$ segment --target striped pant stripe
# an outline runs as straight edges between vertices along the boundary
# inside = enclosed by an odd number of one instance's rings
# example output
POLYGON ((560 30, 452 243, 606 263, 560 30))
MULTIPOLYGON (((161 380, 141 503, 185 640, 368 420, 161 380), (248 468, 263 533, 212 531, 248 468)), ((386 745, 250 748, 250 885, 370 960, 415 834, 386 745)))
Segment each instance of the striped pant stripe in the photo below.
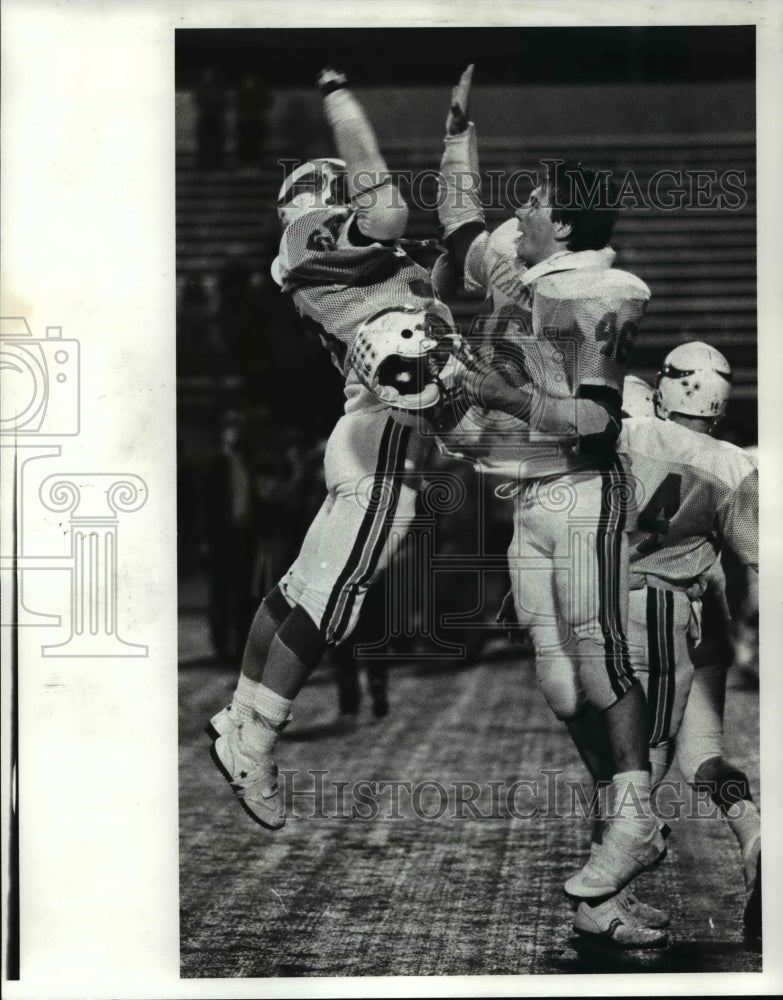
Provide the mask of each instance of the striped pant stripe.
POLYGON ((621 589, 623 577, 622 566, 623 533, 626 521, 625 502, 627 479, 624 467, 616 455, 609 469, 602 472, 602 495, 599 525, 596 537, 599 579, 599 620, 604 636, 605 664, 613 691, 618 698, 627 692, 634 680, 621 611, 621 589))
POLYGON ((647 591, 647 603, 646 612, 647 620, 649 680, 648 685, 648 704, 650 715, 651 731, 650 744, 655 747, 667 741, 670 731, 675 692, 675 671, 676 663, 673 626, 674 616, 674 598, 672 592, 650 587, 647 591))
POLYGON ((391 529, 397 509, 404 465, 412 428, 400 424, 389 417, 383 432, 369 502, 350 554, 333 588, 321 622, 321 632, 329 642, 339 642, 346 633, 360 588, 372 578, 391 529))

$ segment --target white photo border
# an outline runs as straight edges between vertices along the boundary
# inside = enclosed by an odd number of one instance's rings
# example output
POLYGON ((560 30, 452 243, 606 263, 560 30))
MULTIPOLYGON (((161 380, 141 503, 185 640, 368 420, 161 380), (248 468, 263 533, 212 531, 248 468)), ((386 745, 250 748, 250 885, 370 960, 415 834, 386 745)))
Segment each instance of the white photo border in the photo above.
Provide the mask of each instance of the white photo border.
MULTIPOLYGON (((765 970, 762 974, 593 976, 575 988, 608 995, 781 993, 783 960, 774 945, 781 915, 780 799, 775 796, 781 747, 780 601, 783 558, 783 471, 778 438, 783 316, 778 250, 781 225, 781 141, 778 120, 783 81, 783 5, 778 2, 557 2, 346 2, 203 2, 2 0, 2 316, 24 316, 37 339, 52 325, 82 344, 82 432, 64 444, 57 472, 139 476, 150 491, 143 509, 119 518, 119 619, 125 637, 149 649, 141 657, 47 659, 23 629, 19 637, 21 856, 21 979, 3 984, 8 1000, 35 998, 329 996, 472 996, 573 995, 575 984, 569 975, 344 979, 180 980, 179 973, 177 731, 177 642, 175 394, 174 32, 179 28, 349 26, 752 24, 757 25, 760 459, 762 468, 761 656, 765 667, 761 716, 765 860, 765 970)), ((3 838, 7 849, 9 777, 3 770, 3 838)), ((8 723, 8 667, 3 667, 3 722, 8 723)), ((9 628, 1 630, 5 665, 11 652, 9 628)), ((60 530, 56 515, 43 528, 60 530)))

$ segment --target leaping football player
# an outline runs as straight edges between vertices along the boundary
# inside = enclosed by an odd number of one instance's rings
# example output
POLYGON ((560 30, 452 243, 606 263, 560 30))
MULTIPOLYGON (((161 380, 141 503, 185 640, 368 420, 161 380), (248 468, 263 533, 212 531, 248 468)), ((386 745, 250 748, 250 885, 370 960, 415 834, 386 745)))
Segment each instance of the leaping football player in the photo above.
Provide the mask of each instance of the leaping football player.
POLYGON ((303 164, 286 179, 279 193, 278 212, 283 232, 272 274, 294 303, 303 323, 320 337, 345 379, 345 408, 328 441, 324 460, 327 495, 291 568, 260 604, 248 636, 238 683, 231 705, 212 718, 207 729, 213 737, 212 757, 248 814, 259 824, 275 830, 286 822, 274 755, 278 735, 290 721, 293 700, 329 645, 344 641, 352 633, 371 579, 385 566, 413 518, 422 465, 433 439, 419 435, 417 413, 437 403, 442 388, 438 376, 456 342, 450 310, 438 299, 427 271, 412 261, 397 244, 407 225, 408 209, 391 177, 364 112, 340 73, 325 69, 318 81, 340 160, 320 159, 303 164))
MULTIPOLYGON (((627 592, 626 473, 614 447, 620 433, 622 384, 628 354, 651 292, 633 275, 612 267, 615 255, 608 245, 614 223, 607 173, 550 160, 544 176, 515 216, 491 233, 487 231, 480 200, 476 135, 468 113, 472 66, 453 92, 441 169, 440 221, 446 246, 467 287, 486 291, 492 307, 492 324, 486 347, 459 382, 473 406, 451 437, 457 451, 466 452, 460 434, 474 431, 477 444, 472 456, 487 473, 499 477, 501 493, 514 501, 514 534, 508 557, 516 617, 533 636, 538 674, 546 687, 550 658, 564 642, 572 647, 579 669, 580 689, 608 730, 615 799, 620 804, 584 869, 567 881, 565 890, 576 899, 602 900, 619 891, 639 873, 655 866, 665 856, 665 842, 650 806, 647 711, 643 690, 632 670, 626 636, 625 605, 627 592)), ((581 728, 582 718, 569 718, 569 727, 581 728)))

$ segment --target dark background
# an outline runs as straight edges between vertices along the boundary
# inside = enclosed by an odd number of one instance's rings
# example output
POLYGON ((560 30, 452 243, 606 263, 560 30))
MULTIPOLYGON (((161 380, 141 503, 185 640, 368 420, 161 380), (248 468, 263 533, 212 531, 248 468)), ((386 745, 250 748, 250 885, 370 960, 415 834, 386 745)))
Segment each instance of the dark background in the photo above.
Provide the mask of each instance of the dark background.
MULTIPOLYGON (((743 171, 748 203, 740 210, 625 211, 612 240, 619 264, 645 280, 653 293, 629 369, 651 380, 666 353, 684 340, 705 339, 725 353, 735 369, 735 391, 723 434, 743 445, 756 443, 755 158, 755 29, 751 26, 655 27, 180 30, 176 32, 177 349, 178 353, 179 567, 185 579, 210 579, 222 602, 241 602, 234 646, 255 601, 288 565, 322 496, 321 448, 342 409, 342 382, 320 345, 305 335, 291 305, 268 276, 280 236, 274 202, 285 171, 280 161, 335 153, 314 82, 325 64, 344 70, 367 112, 392 171, 436 171, 450 89, 467 63, 476 63, 472 103, 482 169, 511 173, 520 167, 535 168, 542 157, 566 153, 622 176, 631 171, 643 185, 658 169, 743 171), (238 456, 243 470, 239 506, 229 474, 230 455, 238 456), (241 594, 232 595, 239 564, 244 581, 241 594)), ((457 553, 467 531, 503 542, 502 525, 469 523, 475 511, 466 510, 441 537, 457 553)), ((400 181, 411 206, 410 235, 418 240, 437 236, 437 213, 412 203, 410 188, 400 181)), ((451 304, 457 322, 465 326, 482 306, 481 298, 461 293, 451 304)), ((487 210, 490 227, 507 218, 508 204, 487 210)), ((474 472, 466 465, 457 474, 470 478, 474 472)))
MULTIPOLYGON (((342 410, 341 379, 318 344, 307 340, 292 309, 268 276, 280 236, 274 201, 283 176, 280 160, 334 153, 314 80, 330 63, 348 74, 393 171, 437 169, 450 90, 467 63, 476 63, 473 105, 482 169, 510 172, 566 151, 591 164, 648 179, 659 169, 744 171, 748 203, 740 210, 627 211, 612 237, 619 264, 646 280, 654 294, 631 360, 631 371, 651 379, 666 353, 684 340, 705 339, 727 354, 737 376, 725 434, 746 445, 756 441, 755 28, 731 27, 181 30, 176 33, 176 99, 181 771, 180 792, 182 973, 184 977, 758 970, 761 961, 740 942, 743 886, 733 838, 723 823, 682 822, 671 840, 666 877, 645 882, 650 902, 672 909, 675 943, 667 952, 594 954, 575 948, 560 885, 583 852, 584 825, 528 821, 517 825, 290 823, 271 841, 242 826, 205 755, 202 725, 230 697, 247 625, 258 599, 287 567, 323 494, 321 446, 342 410)), ((503 588, 508 513, 470 468, 434 464, 427 477, 436 487, 440 473, 464 479, 466 503, 431 524, 428 577, 413 546, 405 544, 392 572, 368 597, 402 610, 388 632, 375 633, 370 598, 355 638, 382 648, 386 660, 363 664, 364 708, 346 718, 345 693, 358 674, 325 659, 297 700, 295 720, 281 748, 281 767, 324 768, 342 776, 512 779, 554 764, 576 779, 584 770, 538 691, 529 646, 510 646, 503 632, 491 626, 503 588), (388 670, 389 715, 376 719, 372 666, 388 670)), ((758 691, 731 689, 726 707, 729 751, 758 787, 758 691)), ((419 240, 437 235, 436 212, 414 206, 409 231, 419 240)), ((480 299, 462 294, 450 304, 460 324, 482 307, 480 299)), ((491 227, 505 216, 500 205, 486 214, 491 227)), ((758 664, 750 641, 746 665, 758 664)))
POLYGON ((323 66, 335 62, 357 87, 390 84, 402 88, 454 82, 454 68, 473 61, 479 64, 483 83, 510 84, 549 83, 558 84, 683 81, 753 80, 755 71, 755 26, 617 27, 510 28, 334 29, 258 29, 178 30, 176 56, 176 87, 194 86, 206 64, 218 68, 229 83, 238 83, 246 71, 256 72, 272 87, 300 87, 312 81, 323 66))

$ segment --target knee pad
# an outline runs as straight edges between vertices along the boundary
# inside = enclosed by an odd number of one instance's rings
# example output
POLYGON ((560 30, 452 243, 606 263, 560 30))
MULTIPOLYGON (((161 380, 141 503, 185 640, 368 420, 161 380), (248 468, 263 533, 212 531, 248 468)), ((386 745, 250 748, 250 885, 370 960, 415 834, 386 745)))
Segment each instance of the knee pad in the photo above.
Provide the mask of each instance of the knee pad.
POLYGON ((578 671, 573 663, 568 658, 558 657, 536 656, 536 672, 540 688, 546 700, 556 717, 562 721, 572 718, 583 710, 587 702, 579 680, 578 671))
POLYGON ((291 611, 277 633, 280 641, 307 667, 311 669, 318 665, 326 650, 327 644, 320 631, 308 613, 302 608, 298 606, 291 611))
POLYGON ((746 775, 734 765, 726 761, 721 757, 715 757, 703 762, 697 770, 694 779, 694 784, 709 791, 710 796, 715 804, 726 810, 739 801, 752 801, 748 779, 746 775))

